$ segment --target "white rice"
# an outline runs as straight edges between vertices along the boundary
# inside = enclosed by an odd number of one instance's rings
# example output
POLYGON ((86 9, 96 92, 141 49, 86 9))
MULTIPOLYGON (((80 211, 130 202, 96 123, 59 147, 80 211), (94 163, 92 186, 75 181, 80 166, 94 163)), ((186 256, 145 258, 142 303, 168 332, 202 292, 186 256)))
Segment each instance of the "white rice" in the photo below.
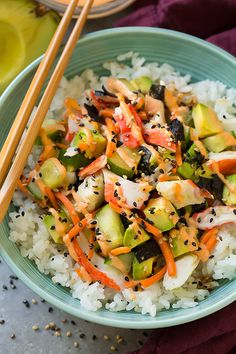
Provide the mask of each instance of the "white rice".
MULTIPOLYGON (((10 240, 18 244, 22 255, 34 261, 41 272, 52 275, 52 282, 58 283, 71 289, 72 296, 79 299, 82 306, 93 312, 104 306, 108 310, 113 311, 132 310, 153 316, 163 309, 176 308, 187 308, 196 306, 203 299, 209 295, 209 290, 219 285, 217 281, 223 278, 231 280, 236 278, 236 229, 228 226, 221 229, 218 238, 218 243, 213 253, 214 257, 207 262, 199 265, 183 287, 170 291, 165 290, 161 282, 154 284, 142 292, 136 292, 130 289, 126 289, 119 293, 115 293, 109 289, 105 289, 102 285, 97 282, 91 285, 81 280, 74 271, 74 262, 70 257, 63 245, 56 245, 51 239, 43 223, 41 216, 42 212, 37 205, 26 199, 18 190, 14 196, 13 203, 20 207, 19 211, 10 213, 10 240), (15 217, 23 212, 25 216, 15 217)), ((163 80, 168 88, 175 88, 184 93, 191 92, 196 95, 199 101, 212 107, 226 126, 230 123, 236 124, 231 120, 236 118, 236 89, 228 89, 223 83, 207 80, 192 84, 190 75, 182 76, 168 64, 146 63, 144 58, 140 57, 137 53, 130 52, 118 56, 117 61, 105 63, 104 68, 108 70, 108 74, 120 78, 132 79, 143 75, 148 76, 154 80, 163 80), (130 59, 130 64, 126 65, 122 61, 130 59)), ((46 118, 60 119, 62 115, 64 98, 68 96, 76 98, 82 103, 84 102, 84 90, 91 88, 100 88, 105 81, 105 76, 99 79, 92 70, 86 70, 80 76, 76 76, 70 80, 63 78, 46 118)), ((40 151, 35 147, 28 159, 26 170, 33 168, 40 151)))

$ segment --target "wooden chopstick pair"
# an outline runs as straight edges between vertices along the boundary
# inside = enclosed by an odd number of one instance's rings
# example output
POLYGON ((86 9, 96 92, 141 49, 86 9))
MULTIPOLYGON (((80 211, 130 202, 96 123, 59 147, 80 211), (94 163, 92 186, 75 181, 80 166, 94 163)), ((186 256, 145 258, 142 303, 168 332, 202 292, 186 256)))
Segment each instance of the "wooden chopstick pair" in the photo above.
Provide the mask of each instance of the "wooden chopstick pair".
POLYGON ((24 138, 20 145, 16 155, 12 164, 11 163, 25 128, 50 69, 53 63, 67 29, 69 25, 78 2, 78 0, 71 0, 63 17, 38 68, 20 108, 6 140, 0 153, 0 186, 2 182, 0 193, 0 221, 1 223, 7 211, 16 187, 34 143, 52 100, 58 86, 71 56, 77 41, 81 33, 94 0, 87 0, 64 48, 60 58, 45 90, 36 112, 27 130, 24 138), (12 165, 8 173, 9 166, 12 165))

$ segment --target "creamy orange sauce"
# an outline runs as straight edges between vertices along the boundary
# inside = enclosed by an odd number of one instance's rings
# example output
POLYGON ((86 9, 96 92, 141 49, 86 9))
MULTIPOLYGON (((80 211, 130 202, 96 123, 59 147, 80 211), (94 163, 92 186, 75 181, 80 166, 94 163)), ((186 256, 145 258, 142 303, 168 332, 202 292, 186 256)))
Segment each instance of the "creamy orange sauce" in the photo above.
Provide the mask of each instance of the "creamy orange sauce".
MULTIPOLYGON (((114 0, 94 0, 93 7, 95 7, 103 5, 112 1, 114 0)), ((67 4, 65 5, 69 4, 70 0, 58 0, 56 1, 63 4, 67 4)), ((87 0, 82 0, 78 1, 79 5, 80 6, 84 6, 84 5, 86 1, 87 0)))

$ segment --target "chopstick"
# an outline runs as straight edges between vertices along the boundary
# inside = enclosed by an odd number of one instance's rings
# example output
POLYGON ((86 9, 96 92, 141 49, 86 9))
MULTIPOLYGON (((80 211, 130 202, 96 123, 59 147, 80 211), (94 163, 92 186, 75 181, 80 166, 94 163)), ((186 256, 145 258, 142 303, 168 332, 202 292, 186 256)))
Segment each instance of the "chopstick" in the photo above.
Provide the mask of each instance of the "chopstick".
POLYGON ((74 12, 78 2, 78 0, 71 0, 64 15, 61 20, 53 37, 39 66, 18 112, 5 142, 0 153, 0 186, 3 181, 6 174, 9 168, 16 149, 18 145, 27 123, 35 105, 37 99, 51 67, 62 42, 63 38, 70 23, 74 12))
POLYGON ((15 158, 3 184, 0 193, 0 223, 3 219, 9 206, 17 184, 27 160, 27 158, 32 149, 33 145, 45 116, 48 110, 59 83, 62 77, 73 51, 77 41, 81 33, 94 0, 87 0, 68 40, 53 73, 45 90, 36 112, 28 128, 24 139, 19 148, 15 158))

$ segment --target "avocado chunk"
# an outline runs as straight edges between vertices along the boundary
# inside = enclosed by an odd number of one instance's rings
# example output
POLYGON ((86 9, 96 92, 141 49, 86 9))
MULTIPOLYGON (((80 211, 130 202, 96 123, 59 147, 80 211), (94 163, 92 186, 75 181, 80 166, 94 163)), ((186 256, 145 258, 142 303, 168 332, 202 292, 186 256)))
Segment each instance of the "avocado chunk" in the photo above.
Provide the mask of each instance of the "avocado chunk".
POLYGON ((31 181, 27 186, 27 189, 31 192, 34 197, 35 198, 39 200, 43 200, 44 199, 44 195, 40 189, 37 185, 36 183, 31 181))
POLYGON ((183 178, 187 179, 191 179, 193 176, 196 169, 196 165, 191 165, 191 164, 187 162, 183 162, 181 166, 178 167, 177 171, 183 178))
POLYGON ((123 245, 124 227, 120 217, 118 213, 117 213, 107 204, 99 210, 96 215, 97 225, 96 234, 97 232, 97 239, 101 249, 104 255, 107 256, 110 250, 123 245))
MULTIPOLYGON (((223 194, 223 200, 226 205, 235 205, 236 203, 236 192, 234 192, 230 190, 229 189, 226 185, 224 185, 223 194)), ((230 184, 234 190, 235 191, 236 191, 236 174, 234 174, 226 177, 227 180, 230 184)))
POLYGON ((172 229, 178 221, 179 217, 173 205, 166 199, 162 197, 158 197, 160 198, 152 199, 150 200, 147 206, 143 211, 147 219, 151 221, 159 230, 163 232, 172 229))
MULTIPOLYGON (((60 235, 59 234, 56 229, 55 217, 52 215, 45 215, 43 219, 44 224, 48 232, 53 239, 55 243, 63 243, 62 236, 60 235)), ((60 227, 65 235, 71 226, 71 224, 66 215, 64 211, 60 211, 59 214, 60 220, 59 218, 60 227)))
POLYGON ((234 146, 236 146, 236 140, 234 136, 228 132, 224 132, 205 138, 203 141, 204 144, 209 151, 217 153, 223 151, 229 147, 234 146))
POLYGON ((194 108, 193 106, 192 114, 195 127, 197 134, 200 138, 202 138, 216 134, 222 132, 222 125, 215 112, 209 107, 203 104, 198 103, 194 108))
POLYGON ((197 234, 198 232, 196 228, 186 227, 182 227, 180 230, 174 229, 171 230, 169 234, 169 240, 174 258, 176 258, 186 253, 191 252, 198 249, 199 245, 199 240, 198 242, 197 234))
POLYGON ((123 150, 123 151, 127 156, 129 158, 133 160, 134 162, 134 166, 132 167, 128 166, 128 164, 122 159, 118 153, 119 152, 114 152, 112 156, 108 159, 108 163, 110 167, 110 170, 120 176, 124 175, 131 179, 134 175, 137 167, 141 158, 141 157, 137 150, 133 149, 123 146, 122 145, 119 149, 123 150))
POLYGON ((58 157, 60 161, 67 169, 71 171, 75 171, 90 164, 91 160, 91 159, 86 158, 84 154, 80 153, 70 157, 68 156, 64 156, 66 152, 66 150, 65 149, 61 149, 59 153, 59 157, 58 157))
POLYGON ((96 130, 92 130, 91 132, 93 144, 89 143, 88 144, 88 140, 85 128, 80 128, 78 132, 72 141, 71 146, 79 149, 81 144, 87 144, 87 146, 85 152, 85 157, 89 159, 100 156, 105 151, 107 140, 96 130))
POLYGON ((158 163, 155 155, 152 151, 145 146, 141 146, 139 150, 141 154, 141 159, 138 168, 141 173, 146 173, 144 174, 148 175, 152 174, 157 166, 157 162, 158 163))
POLYGON ((58 159, 54 158, 48 158, 50 159, 46 160, 40 168, 40 171, 41 177, 43 181, 49 188, 53 189, 63 185, 64 181, 66 177, 66 170, 64 166, 60 163, 58 159))
POLYGON ((131 248, 131 249, 141 244, 150 239, 150 237, 146 232, 144 229, 140 228, 137 230, 140 232, 135 232, 135 229, 133 224, 131 224, 126 230, 125 232, 123 241, 123 245, 131 248))
POLYGON ((200 177, 208 179, 212 179, 213 177, 213 173, 212 171, 206 164, 202 164, 195 172, 195 176, 198 177, 200 177))
POLYGON ((140 76, 142 77, 138 77, 130 81, 130 84, 134 87, 135 91, 141 90, 140 91, 145 94, 148 93, 153 83, 153 82, 149 77, 145 76, 140 76))
POLYGON ((148 277, 152 274, 153 268, 153 264, 156 258, 157 257, 153 257, 146 260, 140 263, 139 262, 136 257, 135 257, 133 261, 132 268, 132 275, 134 280, 140 280, 144 279, 148 277))
POLYGON ((45 13, 39 13, 39 4, 31 0, 0 0, 0 51, 1 55, 0 76, 0 94, 20 71, 35 59, 44 53, 56 29, 60 19, 56 12, 47 10, 45 13))

